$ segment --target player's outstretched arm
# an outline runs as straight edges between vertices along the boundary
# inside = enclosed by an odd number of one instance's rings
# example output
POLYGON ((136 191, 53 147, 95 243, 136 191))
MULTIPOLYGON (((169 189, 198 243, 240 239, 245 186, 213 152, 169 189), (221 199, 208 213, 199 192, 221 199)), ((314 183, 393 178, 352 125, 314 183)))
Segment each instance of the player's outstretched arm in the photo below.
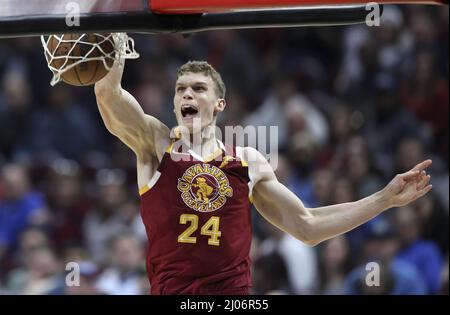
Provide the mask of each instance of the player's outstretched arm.
POLYGON ((347 232, 368 221, 389 208, 403 206, 430 192, 432 186, 428 184, 431 177, 424 170, 431 165, 431 160, 427 160, 417 165, 411 170, 405 173, 397 175, 385 188, 363 199, 357 201, 315 208, 306 208, 298 197, 277 180, 274 174, 264 157, 254 149, 248 147, 246 152, 255 150, 251 153, 257 158, 248 160, 249 168, 254 182, 253 195, 254 205, 264 218, 279 228, 307 244, 313 246, 323 241, 347 232))
POLYGON ((114 65, 106 77, 95 84, 95 93, 99 110, 103 120, 107 129, 133 150, 140 159, 145 161, 149 154, 155 156, 161 156, 169 140, 169 128, 153 116, 146 115, 137 101, 132 95, 121 87, 121 81, 124 69, 124 65, 125 61, 123 59, 114 63, 114 65))

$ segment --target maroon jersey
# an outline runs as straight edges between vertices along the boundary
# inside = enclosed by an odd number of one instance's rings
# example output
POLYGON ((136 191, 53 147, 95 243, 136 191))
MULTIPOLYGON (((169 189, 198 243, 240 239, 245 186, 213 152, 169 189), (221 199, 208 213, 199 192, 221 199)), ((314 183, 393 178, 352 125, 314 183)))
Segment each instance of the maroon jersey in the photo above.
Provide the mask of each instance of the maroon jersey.
POLYGON ((172 146, 166 151, 155 174, 146 187, 141 190, 141 212, 149 241, 149 247, 146 265, 152 294, 247 294, 251 283, 249 254, 252 235, 250 203, 250 183, 247 164, 240 159, 240 149, 226 147, 220 142, 221 149, 217 151, 211 159, 203 160, 193 152, 188 153, 189 160, 174 161, 187 153, 173 152, 172 146))

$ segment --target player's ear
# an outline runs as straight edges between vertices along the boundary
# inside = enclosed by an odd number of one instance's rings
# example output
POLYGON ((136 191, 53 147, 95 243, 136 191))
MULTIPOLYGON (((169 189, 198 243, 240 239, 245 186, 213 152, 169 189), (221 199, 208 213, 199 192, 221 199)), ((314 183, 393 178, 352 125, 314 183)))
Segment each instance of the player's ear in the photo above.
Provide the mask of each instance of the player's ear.
POLYGON ((214 112, 215 115, 220 112, 221 112, 225 109, 226 105, 226 103, 225 99, 221 98, 219 99, 218 99, 215 107, 214 112))

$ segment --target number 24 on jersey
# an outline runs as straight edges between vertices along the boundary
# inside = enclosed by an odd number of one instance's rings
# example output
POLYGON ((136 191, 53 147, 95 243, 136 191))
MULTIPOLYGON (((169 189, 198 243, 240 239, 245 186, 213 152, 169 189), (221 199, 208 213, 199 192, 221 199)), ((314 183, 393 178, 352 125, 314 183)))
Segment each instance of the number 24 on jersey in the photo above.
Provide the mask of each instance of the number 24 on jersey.
MULTIPOLYGON (((197 215, 193 214, 182 214, 180 217, 180 224, 184 225, 189 224, 185 231, 178 236, 178 242, 183 243, 188 243, 197 244, 197 236, 192 236, 198 229, 198 223, 199 219, 197 215)), ((200 233, 201 235, 208 236, 208 245, 219 246, 220 242, 221 231, 219 230, 220 222, 220 218, 216 216, 212 216, 201 228, 200 233)))

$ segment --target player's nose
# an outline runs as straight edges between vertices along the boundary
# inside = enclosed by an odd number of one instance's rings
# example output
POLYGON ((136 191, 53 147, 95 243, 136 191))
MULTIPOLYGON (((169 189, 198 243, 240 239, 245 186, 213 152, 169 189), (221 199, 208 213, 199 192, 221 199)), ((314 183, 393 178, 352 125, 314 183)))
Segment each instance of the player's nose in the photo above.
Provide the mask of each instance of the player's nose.
POLYGON ((193 99, 193 96, 192 89, 189 87, 185 89, 183 95, 183 99, 193 99))

